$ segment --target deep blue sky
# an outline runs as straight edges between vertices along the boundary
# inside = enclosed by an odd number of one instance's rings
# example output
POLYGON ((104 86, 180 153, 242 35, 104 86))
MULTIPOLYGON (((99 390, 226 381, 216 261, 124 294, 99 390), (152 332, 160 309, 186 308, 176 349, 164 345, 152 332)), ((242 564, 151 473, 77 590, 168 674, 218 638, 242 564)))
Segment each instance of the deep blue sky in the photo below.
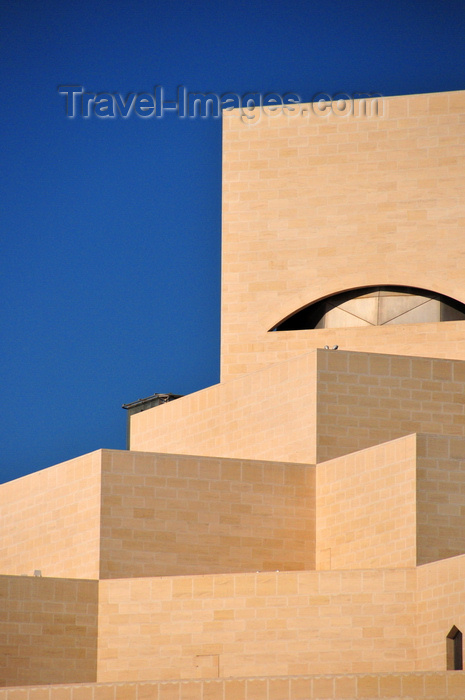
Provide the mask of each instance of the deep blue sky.
POLYGON ((220 236, 221 224, 221 119, 180 119, 171 113, 160 119, 143 119, 133 114, 128 119, 66 118, 64 96, 58 95, 58 85, 81 85, 88 92, 131 93, 152 92, 160 84, 172 100, 179 84, 194 92, 297 93, 306 101, 319 92, 377 92, 386 95, 465 89, 465 3, 461 0, 328 0, 324 2, 236 0, 196 2, 132 0, 93 1, 7 0, 1 8, 1 227, 1 395, 2 399, 0 481, 5 481, 99 448, 125 448, 125 414, 120 405, 157 392, 189 393, 219 381, 220 236))

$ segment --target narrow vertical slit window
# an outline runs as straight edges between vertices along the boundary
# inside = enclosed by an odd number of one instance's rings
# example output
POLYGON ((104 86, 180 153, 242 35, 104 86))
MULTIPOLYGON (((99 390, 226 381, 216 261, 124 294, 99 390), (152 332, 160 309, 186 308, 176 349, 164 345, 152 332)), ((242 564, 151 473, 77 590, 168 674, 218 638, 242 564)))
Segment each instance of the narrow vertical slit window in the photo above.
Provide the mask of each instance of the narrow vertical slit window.
POLYGON ((447 670, 463 670, 463 644, 461 631, 454 625, 448 634, 446 640, 447 664, 447 670))

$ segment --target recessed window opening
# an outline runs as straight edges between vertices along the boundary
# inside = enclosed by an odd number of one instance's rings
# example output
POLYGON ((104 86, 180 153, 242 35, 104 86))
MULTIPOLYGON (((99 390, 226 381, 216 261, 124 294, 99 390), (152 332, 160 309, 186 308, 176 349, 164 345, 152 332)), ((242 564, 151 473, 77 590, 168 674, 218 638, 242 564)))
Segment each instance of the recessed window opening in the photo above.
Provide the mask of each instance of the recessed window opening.
POLYGON ((454 625, 451 629, 447 636, 446 641, 447 665, 447 670, 463 670, 463 644, 461 631, 454 625))
POLYGON ((330 328, 363 327, 465 320, 465 304, 447 296, 419 288, 398 286, 378 286, 360 288, 336 294, 300 309, 269 330, 278 331, 330 328))

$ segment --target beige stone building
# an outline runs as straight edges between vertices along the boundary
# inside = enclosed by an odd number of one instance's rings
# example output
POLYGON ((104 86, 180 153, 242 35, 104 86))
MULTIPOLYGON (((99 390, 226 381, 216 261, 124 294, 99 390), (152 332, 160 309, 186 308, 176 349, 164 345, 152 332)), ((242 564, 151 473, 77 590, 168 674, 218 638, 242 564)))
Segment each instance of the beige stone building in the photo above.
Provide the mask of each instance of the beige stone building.
POLYGON ((465 608, 465 91, 229 113, 224 114, 222 322, 221 384, 130 415, 130 450, 101 450, 0 486, 0 700, 316 700, 465 698, 462 648, 465 608))

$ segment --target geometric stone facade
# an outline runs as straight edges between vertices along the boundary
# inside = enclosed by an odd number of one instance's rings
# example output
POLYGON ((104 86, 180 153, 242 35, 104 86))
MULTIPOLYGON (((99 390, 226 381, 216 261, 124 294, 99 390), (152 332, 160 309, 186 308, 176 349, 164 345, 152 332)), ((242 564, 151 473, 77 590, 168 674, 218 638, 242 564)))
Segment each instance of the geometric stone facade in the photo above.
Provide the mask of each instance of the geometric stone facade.
POLYGON ((2 573, 20 575, 40 570, 43 576, 97 579, 196 574, 266 570, 303 570, 315 567, 315 470, 309 466, 216 458, 202 459, 190 456, 102 450, 52 468, 67 474, 67 492, 59 488, 51 493, 46 487, 51 471, 47 469, 2 486, 6 498, 1 517, 7 532, 2 539, 2 573), (88 518, 84 526, 73 514, 85 513, 96 509, 95 522, 88 518), (70 513, 68 520, 58 520, 55 505, 70 513), (92 479, 83 473, 87 461, 95 466, 92 479), (21 531, 9 525, 25 520, 25 526, 21 531), (42 521, 32 521, 38 511, 43 514, 42 521), (83 538, 73 545, 81 531, 83 538), (83 552, 88 551, 85 567, 83 552))
POLYGON ((352 105, 327 105, 321 110, 307 104, 293 116, 282 111, 267 114, 256 111, 257 120, 247 125, 232 112, 226 112, 223 121, 223 197, 221 381, 315 349, 337 344, 346 350, 465 359, 465 329, 461 321, 358 327, 323 328, 269 332, 300 308, 346 291, 383 285, 404 286, 432 291, 465 303, 463 230, 465 223, 465 178, 464 155, 465 131, 465 91, 358 100, 352 105))
POLYGON ((71 682, 78 683, 95 680, 97 671, 98 609, 98 582, 75 579, 2 576, 0 578, 1 641, 0 648, 0 677, 3 686, 14 686, 71 682))
POLYGON ((291 461, 306 463, 320 462, 415 432, 449 435, 456 438, 457 446, 465 435, 465 361, 387 355, 318 349, 220 384, 133 416, 131 420, 131 449, 241 458, 291 461))
POLYGON ((465 302, 463 235, 465 220, 465 92, 386 98, 376 106, 358 103, 344 116, 341 105, 302 106, 311 116, 259 111, 224 115, 222 383, 130 416, 130 451, 101 450, 0 486, 0 700, 288 700, 378 698, 465 698, 465 674, 459 670, 465 621, 465 321, 447 309, 433 322, 429 311, 398 322, 396 312, 445 298, 453 311, 465 302), (388 304, 393 323, 374 324, 381 307, 362 291, 375 288, 403 296, 388 304), (305 307, 327 309, 328 327, 305 327, 305 307), (375 302, 372 322, 351 326, 346 314, 366 315, 375 302), (281 330, 280 325, 297 313, 299 330, 281 330))

